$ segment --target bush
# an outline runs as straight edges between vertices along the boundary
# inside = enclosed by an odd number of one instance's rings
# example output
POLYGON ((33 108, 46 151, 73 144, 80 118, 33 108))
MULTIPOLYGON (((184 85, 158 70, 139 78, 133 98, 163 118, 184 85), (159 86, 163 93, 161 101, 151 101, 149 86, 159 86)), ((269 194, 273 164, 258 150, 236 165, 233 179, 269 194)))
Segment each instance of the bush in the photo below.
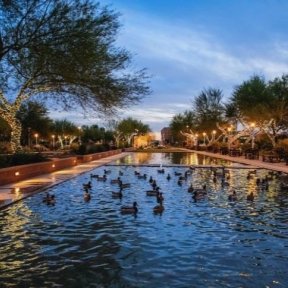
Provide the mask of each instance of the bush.
POLYGON ((109 145, 95 144, 90 144, 84 145, 86 144, 81 144, 78 149, 78 150, 74 151, 79 155, 83 155, 96 153, 103 152, 111 150, 110 149, 109 145))
POLYGON ((7 154, 12 153, 12 151, 11 146, 9 142, 0 142, 0 154, 7 154))
POLYGON ((34 163, 43 162, 48 160, 46 157, 39 153, 14 153, 16 154, 8 155, 0 155, 0 168, 10 167, 13 166, 29 164, 34 163))

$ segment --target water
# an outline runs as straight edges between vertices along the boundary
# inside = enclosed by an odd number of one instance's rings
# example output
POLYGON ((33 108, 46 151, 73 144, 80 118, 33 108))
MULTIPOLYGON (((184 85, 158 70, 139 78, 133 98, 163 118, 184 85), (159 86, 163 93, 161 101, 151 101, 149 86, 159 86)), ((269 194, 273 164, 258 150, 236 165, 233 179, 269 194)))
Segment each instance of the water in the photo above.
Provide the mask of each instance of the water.
MULTIPOLYGON (((107 182, 99 182, 92 178, 92 200, 87 203, 83 201, 82 184, 90 180, 89 172, 49 189, 50 193, 55 194, 57 201, 55 206, 48 206, 42 202, 45 192, 39 193, 0 212, 0 287, 184 287, 288 287, 287 265, 288 261, 288 208, 287 191, 280 190, 280 180, 275 177, 270 181, 268 191, 262 189, 255 184, 256 177, 263 177, 269 173, 265 170, 259 170, 247 180, 248 169, 236 169, 229 162, 230 186, 222 187, 220 177, 215 184, 211 170, 206 168, 196 169, 180 187, 174 172, 185 172, 187 168, 164 166, 170 163, 178 164, 191 163, 191 158, 176 156, 172 159, 170 154, 152 154, 140 153, 115 162, 116 166, 105 166, 96 168, 92 173, 102 175, 105 169, 112 170, 107 182), (155 198, 146 196, 145 191, 151 189, 148 180, 140 179, 134 175, 135 171, 154 177, 163 192, 165 209, 161 216, 153 214, 153 207, 157 204, 155 198), (110 184, 110 180, 118 177, 119 171, 123 172, 123 183, 131 183, 131 187, 124 190, 122 199, 112 199, 111 191, 118 191, 117 184, 110 184), (205 183, 208 188, 208 198, 195 202, 187 191, 191 181, 195 187, 201 187, 205 183), (119 208, 123 205, 129 205, 136 200, 139 205, 139 211, 136 217, 132 215, 122 215, 119 208), (164 174, 158 174, 158 167, 123 165, 129 163, 143 163, 148 159, 149 163, 163 164, 164 174), (227 200, 228 195, 233 188, 237 191, 238 201, 232 202, 227 200), (255 201, 247 202, 246 197, 252 190, 255 194, 255 201), (165 178, 169 172, 173 178, 169 181, 165 178)), ((205 160, 198 158, 198 163, 205 160)))

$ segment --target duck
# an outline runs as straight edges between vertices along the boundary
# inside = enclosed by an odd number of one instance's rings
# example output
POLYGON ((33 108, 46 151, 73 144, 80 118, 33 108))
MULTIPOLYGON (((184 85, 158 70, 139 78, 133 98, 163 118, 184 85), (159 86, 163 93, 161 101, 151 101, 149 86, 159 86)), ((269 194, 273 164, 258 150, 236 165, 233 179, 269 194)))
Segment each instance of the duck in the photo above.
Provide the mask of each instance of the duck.
POLYGON ((104 174, 110 174, 111 172, 111 170, 108 170, 104 169, 104 174))
POLYGON ((91 195, 88 190, 85 190, 84 195, 83 194, 84 201, 88 202, 89 201, 91 200, 91 195))
POLYGON ((229 201, 236 201, 237 199, 236 191, 234 189, 232 193, 232 194, 229 195, 228 198, 229 201))
POLYGON ((119 172, 119 176, 123 176, 124 173, 120 170, 119 172))
POLYGON ((97 181, 101 181, 105 182, 107 179, 107 177, 105 173, 102 177, 98 176, 97 179, 97 181))
POLYGON ((192 193, 194 190, 194 188, 192 184, 191 184, 188 189, 188 193, 192 193))
POLYGON ((152 184, 153 182, 153 177, 151 176, 150 175, 149 182, 150 183, 152 184))
POLYGON ((119 192, 116 192, 112 191, 112 198, 117 198, 121 199, 123 196, 122 190, 121 188, 119 192))
POLYGON ((50 195, 48 192, 43 200, 43 202, 47 204, 48 205, 55 205, 56 202, 55 195, 50 195))
POLYGON ((199 190, 195 190, 193 193, 193 194, 192 198, 196 201, 201 200, 205 198, 207 193, 204 193, 199 190))
POLYGON ((165 169, 163 167, 162 169, 158 169, 157 172, 161 174, 164 174, 165 173, 165 169))
POLYGON ((120 180, 119 185, 120 189, 128 188, 132 185, 129 183, 124 183, 121 181, 120 180))
POLYGON ((147 196, 157 196, 159 193, 159 189, 161 188, 158 187, 154 190, 147 190, 146 193, 147 196))
POLYGON ((164 200, 163 193, 161 192, 160 194, 160 191, 157 195, 157 203, 158 203, 162 204, 164 200))
POLYGON ((43 199, 43 203, 46 203, 50 200, 51 196, 48 191, 47 193, 46 191, 46 194, 44 198, 43 199))
POLYGON ((160 204, 156 206, 153 208, 153 212, 156 214, 161 213, 164 211, 164 207, 161 202, 160 204))
POLYGON ((166 178, 168 181, 171 179, 171 175, 169 173, 166 178))
POLYGON ((84 183, 83 186, 84 189, 91 189, 92 187, 91 181, 88 181, 88 183, 84 183))
POLYGON ((254 201, 254 195, 252 191, 251 193, 247 195, 247 201, 254 201))
POLYGON ((147 179, 147 175, 145 174, 141 175, 138 175, 138 179, 147 179))
POLYGON ((121 179, 119 176, 117 179, 113 179, 109 182, 112 184, 120 184, 118 183, 122 180, 121 179))
POLYGON ((204 198, 206 197, 207 193, 207 189, 205 183, 202 187, 202 188, 195 189, 193 190, 193 194, 192 198, 195 200, 205 199, 204 198))
POLYGON ((174 175, 177 176, 181 176, 183 174, 180 172, 176 172, 175 170, 174 175))
POLYGON ((224 177, 223 179, 222 177, 221 184, 222 187, 226 186, 230 186, 229 182, 225 181, 224 177))
POLYGON ((152 188, 155 190, 157 187, 157 185, 156 180, 152 180, 154 181, 151 183, 152 188))
POLYGON ((133 201, 133 205, 132 207, 130 206, 122 206, 121 209, 121 213, 124 214, 136 214, 138 211, 138 207, 137 207, 138 205, 136 201, 134 203, 133 201))
POLYGON ((97 174, 92 174, 91 172, 90 176, 91 180, 93 178, 98 178, 100 176, 97 174))

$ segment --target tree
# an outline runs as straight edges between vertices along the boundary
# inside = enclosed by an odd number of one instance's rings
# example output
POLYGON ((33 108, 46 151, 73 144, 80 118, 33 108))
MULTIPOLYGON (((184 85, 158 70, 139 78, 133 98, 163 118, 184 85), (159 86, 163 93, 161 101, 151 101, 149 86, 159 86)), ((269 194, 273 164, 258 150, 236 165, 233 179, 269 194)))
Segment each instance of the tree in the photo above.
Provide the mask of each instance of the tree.
POLYGON ((65 145, 71 145, 71 144, 76 138, 80 136, 80 132, 77 126, 73 123, 65 119, 63 120, 55 120, 53 124, 52 125, 51 130, 54 134, 54 135, 58 140, 62 149, 63 149, 65 145))
POLYGON ((122 120, 117 123, 115 131, 115 136, 117 145, 118 147, 121 137, 129 145, 131 145, 132 140, 134 136, 141 134, 145 134, 152 131, 151 130, 149 126, 150 125, 145 124, 138 120, 129 117, 127 118, 122 120))
POLYGON ((262 77, 256 76, 251 77, 248 81, 244 81, 241 85, 237 86, 233 92, 232 101, 239 111, 239 119, 244 127, 251 126, 251 124, 255 125, 258 129, 267 135, 274 148, 276 145, 277 138, 288 126, 288 75, 284 75, 280 78, 276 78, 266 83, 262 77))
POLYGON ((204 90, 193 100, 192 105, 192 110, 195 113, 197 129, 200 131, 205 131, 206 133, 210 133, 217 128, 215 123, 219 123, 223 122, 224 106, 222 102, 223 96, 222 90, 209 88, 204 90))
POLYGON ((81 139, 83 143, 96 142, 100 142, 104 144, 107 143, 113 142, 114 140, 113 131, 109 130, 107 130, 103 127, 99 127, 98 125, 94 125, 88 126, 85 125, 81 127, 82 132, 81 139))
POLYGON ((48 118, 48 112, 44 104, 34 101, 27 101, 20 106, 19 110, 16 115, 17 119, 21 122, 22 128, 21 143, 24 145, 29 145, 31 135, 35 133, 41 133, 41 137, 48 137, 52 123, 52 119, 48 118))
POLYGON ((267 112, 270 108, 269 106, 270 100, 270 96, 268 92, 266 83, 263 77, 257 76, 253 76, 247 81, 245 81, 241 84, 235 87, 232 96, 231 101, 239 112, 239 117, 243 120, 247 122, 255 122, 267 119, 267 112))
POLYGON ((129 66, 131 57, 128 52, 115 46, 115 40, 119 27, 118 14, 89 0, 76 0, 72 1, 64 0, 21 0, 17 1, 0 1, 0 28, 0 109, 1 117, 11 126, 11 143, 13 151, 20 148, 21 125, 16 115, 22 103, 34 96, 38 98, 49 99, 49 103, 61 104, 66 110, 76 106, 86 109, 96 110, 103 113, 112 113, 116 110, 138 102, 144 96, 150 92, 148 87, 146 74, 144 70, 133 72, 129 66))
POLYGON ((180 113, 175 115, 172 119, 169 126, 171 130, 171 131, 174 141, 180 142, 184 140, 186 136, 183 137, 183 134, 181 134, 181 131, 187 133, 185 132, 190 133, 190 130, 196 131, 197 127, 196 126, 195 113, 192 111, 187 110, 183 112, 185 113, 180 113))

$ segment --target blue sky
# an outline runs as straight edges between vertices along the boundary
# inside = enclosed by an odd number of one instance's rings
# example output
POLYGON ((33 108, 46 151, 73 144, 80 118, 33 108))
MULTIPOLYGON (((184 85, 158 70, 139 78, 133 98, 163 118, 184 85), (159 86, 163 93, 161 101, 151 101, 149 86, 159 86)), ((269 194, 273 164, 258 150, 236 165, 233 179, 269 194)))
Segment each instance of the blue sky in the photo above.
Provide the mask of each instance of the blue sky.
MULTIPOLYGON (((181 113, 190 108, 192 99, 204 89, 209 87, 222 89, 226 99, 230 96, 234 87, 255 74, 264 76, 267 81, 288 72, 288 40, 287 36, 288 22, 288 0, 113 0, 102 0, 101 5, 107 5, 121 14, 119 19, 122 26, 117 41, 118 45, 125 48, 133 54, 133 65, 135 69, 147 68, 151 77, 151 86, 153 93, 139 104, 121 112, 122 117, 130 116, 147 124, 156 132, 168 125, 174 114, 181 113)), ((80 123, 93 124, 98 120, 89 115, 85 120, 81 114, 72 118, 80 123)))

